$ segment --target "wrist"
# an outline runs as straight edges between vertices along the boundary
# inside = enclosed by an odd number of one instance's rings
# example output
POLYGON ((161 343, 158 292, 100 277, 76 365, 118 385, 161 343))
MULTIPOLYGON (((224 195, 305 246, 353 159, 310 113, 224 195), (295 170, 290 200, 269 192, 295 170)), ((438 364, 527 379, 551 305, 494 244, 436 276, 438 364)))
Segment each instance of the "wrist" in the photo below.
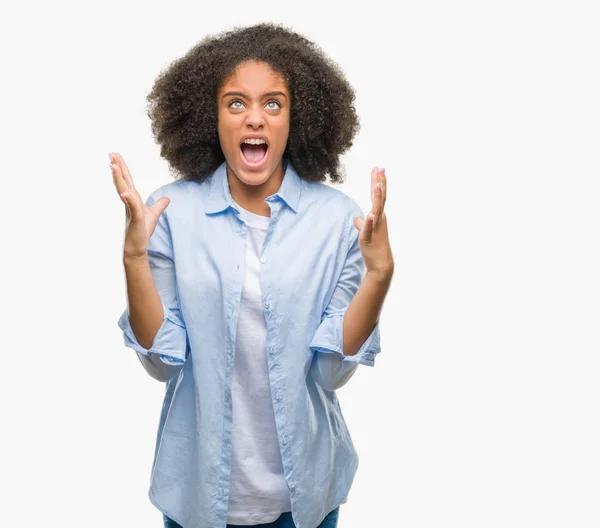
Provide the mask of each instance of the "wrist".
POLYGON ((367 270, 366 277, 368 277, 375 282, 382 284, 390 284, 394 270, 392 265, 391 267, 387 267, 379 270, 367 270))
POLYGON ((123 254, 123 263, 125 267, 132 266, 138 266, 142 264, 145 264, 149 262, 147 252, 143 254, 133 255, 129 255, 123 254))

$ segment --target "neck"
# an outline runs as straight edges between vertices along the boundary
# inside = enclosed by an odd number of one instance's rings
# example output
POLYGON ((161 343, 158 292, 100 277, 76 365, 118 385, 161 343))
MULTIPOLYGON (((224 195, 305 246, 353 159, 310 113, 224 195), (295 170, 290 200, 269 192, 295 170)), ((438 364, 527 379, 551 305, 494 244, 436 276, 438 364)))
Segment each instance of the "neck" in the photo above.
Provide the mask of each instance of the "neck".
POLYGON ((270 216, 270 207, 265 201, 266 198, 276 193, 279 189, 283 180, 284 174, 282 163, 280 163, 267 181, 260 185, 249 185, 244 183, 236 176, 227 164, 227 176, 231 195, 234 201, 249 212, 263 216, 270 216))

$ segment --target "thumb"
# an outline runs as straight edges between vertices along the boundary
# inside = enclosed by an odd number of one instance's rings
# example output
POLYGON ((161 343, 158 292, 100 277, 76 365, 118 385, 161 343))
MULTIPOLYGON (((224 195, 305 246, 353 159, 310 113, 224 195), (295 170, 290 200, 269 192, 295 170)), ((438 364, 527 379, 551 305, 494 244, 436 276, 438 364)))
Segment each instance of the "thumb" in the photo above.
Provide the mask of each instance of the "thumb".
POLYGON ((364 218, 363 218, 359 216, 354 218, 354 227, 360 231, 363 229, 365 222, 364 218))
POLYGON ((157 216, 158 217, 162 214, 169 204, 170 202, 170 198, 166 197, 160 197, 150 208, 157 216))

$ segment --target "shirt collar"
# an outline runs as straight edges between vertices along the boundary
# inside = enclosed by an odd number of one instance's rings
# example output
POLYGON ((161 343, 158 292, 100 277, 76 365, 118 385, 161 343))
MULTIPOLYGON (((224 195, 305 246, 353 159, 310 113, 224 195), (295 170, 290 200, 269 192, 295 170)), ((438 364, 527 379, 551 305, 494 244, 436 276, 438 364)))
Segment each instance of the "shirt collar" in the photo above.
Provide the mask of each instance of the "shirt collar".
MULTIPOLYGON (((210 185, 208 201, 206 209, 206 214, 218 213, 233 205, 227 177, 226 162, 223 162, 215 171, 210 178, 209 185, 210 185)), ((278 191, 272 196, 277 196, 281 199, 296 213, 298 209, 302 188, 302 182, 291 162, 287 160, 283 181, 278 191)))

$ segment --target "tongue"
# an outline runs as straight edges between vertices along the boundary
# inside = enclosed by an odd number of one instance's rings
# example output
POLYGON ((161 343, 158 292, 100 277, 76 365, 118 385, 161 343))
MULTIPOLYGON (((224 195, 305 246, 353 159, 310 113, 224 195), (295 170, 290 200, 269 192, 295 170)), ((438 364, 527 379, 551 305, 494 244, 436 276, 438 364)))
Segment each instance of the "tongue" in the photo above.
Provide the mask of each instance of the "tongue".
POLYGON ((252 145, 243 143, 241 147, 242 148, 242 152, 247 161, 254 163, 262 160, 266 153, 267 148, 265 144, 259 145, 252 145))

